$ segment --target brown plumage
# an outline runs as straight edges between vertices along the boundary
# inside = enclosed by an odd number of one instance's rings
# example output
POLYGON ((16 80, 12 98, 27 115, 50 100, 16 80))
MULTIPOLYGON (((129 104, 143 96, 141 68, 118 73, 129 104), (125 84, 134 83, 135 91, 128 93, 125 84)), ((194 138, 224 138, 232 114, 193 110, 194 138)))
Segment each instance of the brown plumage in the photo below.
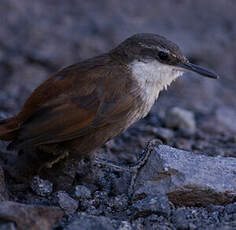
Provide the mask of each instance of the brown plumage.
POLYGON ((71 152, 76 152, 80 155, 88 154, 122 132, 134 122, 147 114, 158 95, 159 91, 178 76, 183 73, 183 68, 192 70, 206 76, 213 77, 217 76, 203 69, 198 70, 196 66, 189 63, 187 59, 183 56, 177 45, 160 36, 152 34, 140 34, 131 37, 119 45, 119 46, 108 53, 76 64, 68 67, 56 73, 38 87, 34 91, 26 101, 22 109, 19 114, 11 118, 0 121, 0 140, 11 141, 8 149, 22 149, 33 146, 38 147, 45 147, 49 152, 53 152, 57 148, 71 152))
MULTIPOLYGON (((0 138, 3 140, 14 140, 9 148, 15 148, 20 149, 29 146, 38 146, 38 145, 68 141, 85 136, 90 139, 97 135, 93 132, 98 132, 102 129, 121 122, 123 126, 119 128, 124 129, 128 113, 134 106, 134 100, 138 100, 138 87, 131 81, 129 71, 125 68, 123 69, 121 64, 112 62, 112 58, 106 55, 65 68, 51 77, 36 89, 26 101, 20 113, 16 116, 10 119, 5 120, 0 126, 0 138)), ((112 129, 103 139, 106 141, 114 136, 112 129)))

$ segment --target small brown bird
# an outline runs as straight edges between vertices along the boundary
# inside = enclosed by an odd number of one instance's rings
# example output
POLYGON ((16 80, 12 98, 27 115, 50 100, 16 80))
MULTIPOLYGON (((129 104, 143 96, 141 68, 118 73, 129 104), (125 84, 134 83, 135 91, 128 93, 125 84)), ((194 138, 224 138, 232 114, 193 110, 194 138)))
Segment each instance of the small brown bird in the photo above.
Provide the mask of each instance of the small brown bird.
POLYGON ((59 154, 56 160, 47 166, 49 167, 69 153, 75 152, 81 156, 88 155, 108 141, 126 130, 131 124, 147 115, 162 89, 166 87, 175 79, 186 71, 192 71, 204 76, 212 78, 218 78, 216 74, 190 63, 187 58, 183 55, 177 45, 161 36, 154 34, 136 34, 123 42, 109 52, 64 68, 52 76, 38 87, 34 91, 26 101, 20 113, 10 118, 0 121, 0 140, 11 141, 8 148, 11 149, 23 149, 29 147, 35 147, 40 148, 48 152, 59 154))

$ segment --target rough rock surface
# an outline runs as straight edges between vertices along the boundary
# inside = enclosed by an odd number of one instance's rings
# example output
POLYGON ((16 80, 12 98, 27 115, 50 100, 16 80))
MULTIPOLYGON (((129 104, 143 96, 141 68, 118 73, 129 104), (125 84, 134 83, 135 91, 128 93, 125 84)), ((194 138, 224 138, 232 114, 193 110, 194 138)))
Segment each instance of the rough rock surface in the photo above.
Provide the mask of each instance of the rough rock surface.
POLYGON ((4 202, 0 202, 0 219, 6 221, 11 221, 15 223, 17 227, 18 230, 51 230, 52 228, 55 224, 56 223, 62 219, 63 213, 59 208, 55 207, 40 206, 34 205, 27 205, 9 201, 2 201, 4 202))
POLYGON ((203 155, 197 155, 190 152, 183 151, 164 145, 157 145, 155 146, 151 146, 151 154, 143 168, 140 171, 136 180, 134 196, 140 196, 143 194, 147 195, 149 194, 164 193, 168 194, 169 200, 179 206, 205 206, 209 204, 223 205, 232 202, 236 197, 236 179, 235 175, 236 163, 236 158, 214 157, 210 157, 203 155))

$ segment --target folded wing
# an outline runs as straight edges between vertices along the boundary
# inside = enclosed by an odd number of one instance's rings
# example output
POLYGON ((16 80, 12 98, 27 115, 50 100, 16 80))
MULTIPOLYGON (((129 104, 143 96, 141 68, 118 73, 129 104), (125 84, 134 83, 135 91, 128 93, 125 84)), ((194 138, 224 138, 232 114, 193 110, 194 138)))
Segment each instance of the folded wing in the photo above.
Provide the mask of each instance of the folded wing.
MULTIPOLYGON (((57 77, 53 77, 48 81, 47 88, 51 83, 51 89, 59 93, 51 98, 50 94, 46 96, 44 102, 41 98, 41 103, 35 106, 35 111, 22 123, 19 129, 19 133, 17 139, 11 145, 12 148, 23 148, 27 146, 35 146, 43 144, 56 143, 71 140, 89 134, 95 130, 126 118, 130 112, 139 92, 138 87, 130 81, 129 73, 115 69, 119 67, 113 66, 105 69, 102 65, 96 68, 92 68, 86 72, 87 76, 75 76, 74 72, 67 71, 67 75, 61 81, 67 81, 67 83, 57 82, 57 77)), ((38 98, 39 93, 33 93, 26 103, 23 110, 27 111, 29 105, 34 103, 38 98)), ((45 88, 42 84, 40 96, 45 88)))

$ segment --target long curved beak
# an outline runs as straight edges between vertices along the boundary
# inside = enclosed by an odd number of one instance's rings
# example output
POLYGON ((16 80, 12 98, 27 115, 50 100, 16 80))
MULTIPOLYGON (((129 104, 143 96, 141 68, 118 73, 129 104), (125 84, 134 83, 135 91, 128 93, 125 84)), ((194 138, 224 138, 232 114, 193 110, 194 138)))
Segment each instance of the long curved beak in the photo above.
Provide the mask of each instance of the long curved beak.
POLYGON ((184 69, 189 70, 193 72, 197 73, 203 76, 215 79, 217 79, 220 77, 215 73, 211 72, 208 70, 202 67, 196 65, 189 62, 185 62, 187 63, 181 63, 177 64, 177 66, 184 69))

